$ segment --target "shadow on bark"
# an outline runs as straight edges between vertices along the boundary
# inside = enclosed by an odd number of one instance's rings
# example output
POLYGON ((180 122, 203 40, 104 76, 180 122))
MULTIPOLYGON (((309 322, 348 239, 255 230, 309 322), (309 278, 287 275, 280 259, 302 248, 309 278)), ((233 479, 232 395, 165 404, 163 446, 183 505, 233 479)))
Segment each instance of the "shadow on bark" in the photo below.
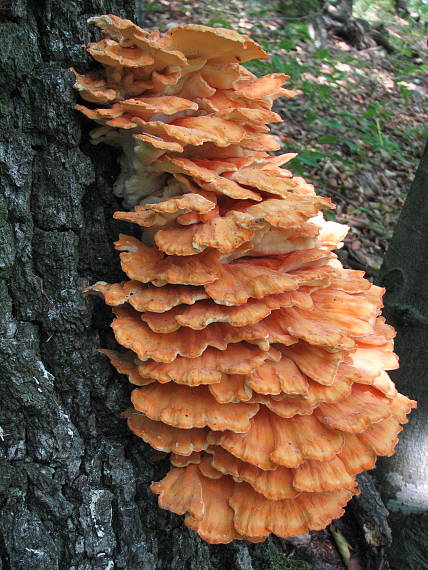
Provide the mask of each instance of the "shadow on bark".
POLYGON ((428 366, 428 285, 428 228, 427 221, 428 211, 427 200, 428 178, 428 143, 422 160, 398 222, 397 227, 380 272, 379 283, 388 288, 385 297, 385 311, 388 319, 398 330, 396 349, 401 359, 400 368, 392 375, 398 389, 418 401, 418 408, 411 415, 409 424, 401 435, 396 455, 386 461, 382 459, 376 472, 385 503, 390 511, 390 522, 393 533, 392 547, 389 555, 393 569, 419 570, 428 568, 428 447, 427 431, 428 409, 428 384, 426 379, 428 366))

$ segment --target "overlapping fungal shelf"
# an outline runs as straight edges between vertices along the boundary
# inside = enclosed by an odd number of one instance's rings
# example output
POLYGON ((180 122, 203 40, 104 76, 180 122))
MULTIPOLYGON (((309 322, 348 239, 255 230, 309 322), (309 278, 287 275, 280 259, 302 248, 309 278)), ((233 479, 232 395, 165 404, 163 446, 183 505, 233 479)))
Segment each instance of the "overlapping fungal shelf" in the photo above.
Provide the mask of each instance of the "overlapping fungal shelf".
POLYGON ((263 541, 271 532, 283 538, 322 528, 343 513, 343 507, 357 491, 355 474, 374 467, 377 455, 392 455, 402 425, 415 403, 397 392, 386 371, 398 367, 393 348, 394 329, 380 316, 383 290, 364 279, 362 272, 344 269, 333 252, 346 234, 346 227, 323 220, 322 211, 333 207, 329 199, 317 196, 312 186, 282 167, 294 154, 270 155, 280 147, 266 125, 282 119, 270 109, 275 98, 294 94, 281 86, 289 78, 281 73, 257 78, 240 64, 267 55, 253 40, 229 30, 193 25, 174 27, 165 34, 144 31, 129 21, 110 15, 91 19, 106 36, 87 49, 102 66, 97 72, 77 76, 76 88, 90 105, 77 108, 100 125, 91 133, 93 143, 103 142, 123 148, 122 174, 115 187, 129 211, 116 212, 114 217, 143 227, 144 241, 122 234, 115 245, 128 281, 112 284, 99 282, 86 291, 100 295, 116 314, 112 326, 121 351, 104 350, 114 367, 135 385, 128 421, 131 430, 157 450, 170 453, 172 468, 163 480, 152 485, 161 507, 185 516, 185 524, 210 543, 226 543, 235 539, 263 541))

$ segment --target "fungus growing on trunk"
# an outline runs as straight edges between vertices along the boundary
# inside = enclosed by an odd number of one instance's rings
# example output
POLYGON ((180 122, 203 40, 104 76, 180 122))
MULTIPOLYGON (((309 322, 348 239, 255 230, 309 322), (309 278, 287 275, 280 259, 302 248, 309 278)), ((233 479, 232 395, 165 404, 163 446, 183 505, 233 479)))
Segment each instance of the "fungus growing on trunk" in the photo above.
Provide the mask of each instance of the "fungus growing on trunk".
POLYGON ((282 119, 270 109, 275 98, 295 94, 281 85, 289 78, 281 73, 258 78, 240 64, 249 60, 268 56, 252 39, 229 30, 193 25, 174 27, 165 34, 144 31, 129 21, 110 15, 90 19, 103 31, 105 38, 87 49, 103 67, 99 72, 76 76, 76 87, 90 106, 77 108, 99 125, 91 134, 93 144, 107 143, 123 149, 122 172, 114 190, 130 211, 116 212, 115 217, 144 227, 145 242, 122 234, 116 243, 124 272, 130 280, 115 284, 97 283, 85 291, 102 296, 116 314, 112 325, 117 341, 126 351, 104 351, 114 367, 136 386, 132 394, 133 409, 127 412, 129 429, 156 449, 171 454, 172 470, 152 487, 161 507, 185 516, 185 524, 210 543, 226 543, 235 539, 262 542, 271 532, 283 538, 322 528, 343 513, 343 508, 357 490, 356 474, 375 465, 376 455, 392 455, 402 425, 416 403, 398 394, 386 371, 398 367, 392 340, 395 332, 380 316, 383 290, 364 279, 362 272, 344 269, 333 252, 346 234, 346 227, 323 220, 322 209, 334 208, 329 199, 317 196, 312 185, 280 167, 296 155, 269 155, 279 146, 266 125, 282 119))

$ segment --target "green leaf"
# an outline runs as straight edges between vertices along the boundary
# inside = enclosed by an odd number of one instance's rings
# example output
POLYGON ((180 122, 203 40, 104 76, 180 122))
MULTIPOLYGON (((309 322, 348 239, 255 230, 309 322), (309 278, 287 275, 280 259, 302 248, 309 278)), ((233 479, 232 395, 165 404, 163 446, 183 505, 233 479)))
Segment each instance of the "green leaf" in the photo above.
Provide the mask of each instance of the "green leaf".
POLYGON ((342 142, 340 138, 334 135, 332 135, 328 134, 323 136, 319 139, 319 143, 324 144, 334 144, 338 142, 342 142))
POLYGON ((319 115, 313 111, 312 110, 308 110, 306 114, 306 121, 310 124, 315 121, 319 119, 320 119, 319 115))
POLYGON ((406 99, 410 97, 411 96, 411 92, 409 88, 405 85, 401 84, 398 84, 401 96, 405 98, 406 99))
POLYGON ((232 27, 228 21, 223 19, 222 19, 213 18, 209 20, 207 24, 209 26, 214 26, 215 24, 219 24, 223 27, 225 28, 232 29, 232 27))
POLYGON ((323 84, 318 86, 318 92, 321 97, 327 98, 331 97, 332 91, 332 87, 331 87, 328 85, 323 84))
POLYGON ((311 151, 307 149, 305 149, 293 160, 310 166, 316 167, 321 159, 325 157, 325 154, 320 152, 315 151, 311 151))
POLYGON ((353 151, 357 152, 361 149, 356 144, 349 140, 335 135, 330 134, 326 134, 320 138, 318 142, 322 144, 345 144, 349 149, 353 151))
POLYGON ((268 13, 272 11, 273 10, 265 9, 261 9, 256 11, 255 10, 254 15, 260 16, 263 16, 268 13))
POLYGON ((279 48, 282 49, 289 50, 287 51, 295 50, 297 47, 293 40, 292 40, 288 38, 281 40, 278 45, 279 48))
POLYGON ((361 150, 359 146, 351 141, 344 139, 343 142, 349 149, 355 152, 359 152, 361 150))
POLYGON ((145 11, 152 12, 157 11, 160 7, 158 2, 153 1, 146 4, 144 8, 145 11))
POLYGON ((329 49, 327 48, 323 48, 314 52, 313 55, 316 59, 321 60, 323 60, 327 58, 330 54, 329 49))
POLYGON ((337 120, 337 119, 330 120, 325 118, 320 118, 322 125, 333 129, 341 129, 345 128, 345 125, 337 120))
POLYGON ((324 212, 324 216, 327 221, 336 221, 336 214, 333 212, 328 210, 324 212))
POLYGON ((347 541, 342 533, 338 530, 336 530, 331 524, 330 530, 331 532, 337 547, 341 555, 343 560, 348 567, 351 558, 351 549, 350 545, 347 541))

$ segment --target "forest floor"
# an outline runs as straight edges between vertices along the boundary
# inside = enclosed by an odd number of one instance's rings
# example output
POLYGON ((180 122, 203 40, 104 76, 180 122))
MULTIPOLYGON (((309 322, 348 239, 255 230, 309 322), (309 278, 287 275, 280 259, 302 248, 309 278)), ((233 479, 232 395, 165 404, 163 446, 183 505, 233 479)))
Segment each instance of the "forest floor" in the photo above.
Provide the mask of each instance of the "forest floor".
MULTIPOLYGON (((172 25, 192 23, 231 28, 248 35, 260 43, 272 55, 269 60, 248 63, 249 68, 258 75, 276 72, 287 73, 291 78, 286 86, 300 92, 298 97, 276 102, 275 109, 285 121, 271 129, 282 145, 280 152, 299 152, 298 157, 291 162, 290 169, 316 185, 318 193, 331 197, 336 204, 336 212, 328 214, 328 218, 348 225, 350 230, 340 255, 345 266, 366 271, 369 279, 375 279, 420 159, 428 130, 426 122, 428 77, 426 71, 428 60, 422 24, 401 19, 391 13, 376 13, 371 2, 370 14, 360 10, 364 2, 354 1, 358 16, 375 23, 377 18, 385 25, 394 53, 388 54, 380 45, 359 50, 337 37, 330 37, 322 46, 314 40, 309 19, 287 19, 274 0, 202 0, 191 2, 161 0, 145 3, 142 18, 143 27, 164 30, 172 25)), ((355 528, 350 516, 335 523, 337 533, 332 529, 287 541, 289 546, 281 560, 269 561, 269 568, 364 569, 371 567, 388 568, 382 554, 372 567, 365 557, 361 539, 362 531, 355 528)))
MULTIPOLYGON (((290 169, 316 185, 318 193, 331 197, 336 204, 335 213, 328 213, 329 218, 348 225, 350 230, 341 254, 342 261, 351 268, 365 270, 370 278, 375 278, 416 170, 427 134, 428 78, 426 71, 428 59, 422 24, 401 19, 390 13, 360 12, 358 16, 374 21, 380 18, 385 25, 395 52, 388 55, 380 45, 358 51, 340 38, 332 37, 320 46, 312 38, 310 20, 306 18, 290 20, 282 13, 276 0, 203 0, 191 2, 161 0, 144 4, 143 23, 144 28, 154 27, 164 30, 173 24, 193 23, 232 28, 255 39, 272 55, 269 60, 248 63, 249 68, 258 75, 276 72, 287 73, 290 77, 286 87, 300 91, 296 98, 276 101, 275 108, 285 121, 271 130, 279 137, 282 147, 279 152, 298 152, 299 156, 290 163, 290 169)), ((358 8, 358 0, 353 3, 358 8)))

